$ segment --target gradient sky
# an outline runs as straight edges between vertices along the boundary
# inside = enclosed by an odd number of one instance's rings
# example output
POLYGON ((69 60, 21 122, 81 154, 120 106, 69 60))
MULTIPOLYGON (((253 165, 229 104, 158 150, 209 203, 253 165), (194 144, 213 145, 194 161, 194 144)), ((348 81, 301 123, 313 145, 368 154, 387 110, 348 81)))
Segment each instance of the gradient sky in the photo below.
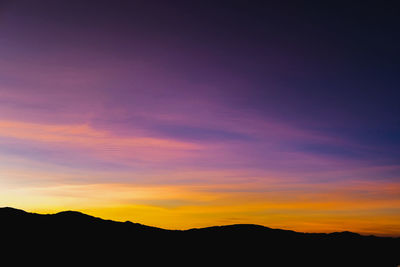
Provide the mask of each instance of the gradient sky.
POLYGON ((353 231, 369 234, 400 236, 400 35, 399 8, 390 5, 362 2, 301 4, 297 2, 265 1, 264 5, 250 1, 89 1, 14 0, 0 3, 0 204, 37 212, 56 212, 68 209, 116 220, 127 220, 170 229, 180 229, 238 223, 254 223, 271 227, 311 232, 353 231))

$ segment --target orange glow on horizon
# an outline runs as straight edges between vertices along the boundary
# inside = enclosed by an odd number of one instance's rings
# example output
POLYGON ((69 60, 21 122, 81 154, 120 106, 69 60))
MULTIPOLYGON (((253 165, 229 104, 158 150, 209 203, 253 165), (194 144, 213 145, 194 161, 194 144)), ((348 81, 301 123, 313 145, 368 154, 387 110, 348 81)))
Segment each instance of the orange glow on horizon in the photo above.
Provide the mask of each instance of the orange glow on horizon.
POLYGON ((371 199, 365 194, 352 194, 353 191, 360 191, 360 185, 355 185, 342 190, 342 185, 336 185, 333 190, 331 185, 321 192, 321 188, 315 193, 301 189, 292 192, 290 197, 282 195, 277 192, 262 192, 255 190, 261 186, 257 184, 231 185, 192 185, 184 186, 154 185, 148 186, 129 184, 80 184, 25 188, 15 188, 11 194, 0 192, 6 205, 41 213, 53 213, 65 210, 77 210, 98 217, 120 221, 128 220, 148 225, 169 229, 185 229, 210 226, 243 223, 258 224, 273 228, 289 229, 304 232, 320 232, 351 231, 363 234, 373 234, 385 236, 398 235, 400 215, 392 212, 393 207, 400 207, 400 202, 396 197, 400 192, 400 184, 392 184, 382 185, 375 183, 366 183, 363 190, 368 190, 369 194, 379 194, 387 197, 376 199, 371 199))

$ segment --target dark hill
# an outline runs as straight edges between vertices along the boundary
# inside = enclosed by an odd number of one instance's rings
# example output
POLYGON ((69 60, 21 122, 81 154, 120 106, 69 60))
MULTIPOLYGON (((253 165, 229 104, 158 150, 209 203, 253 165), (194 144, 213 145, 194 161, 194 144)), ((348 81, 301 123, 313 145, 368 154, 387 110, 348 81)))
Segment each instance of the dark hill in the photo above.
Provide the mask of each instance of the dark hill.
POLYGON ((310 234, 284 230, 273 229, 257 225, 233 225, 212 227, 182 231, 166 230, 134 223, 105 220, 74 211, 67 211, 49 215, 36 214, 10 208, 0 208, 0 218, 2 249, 3 255, 9 252, 17 252, 22 257, 14 257, 15 265, 28 259, 42 263, 69 262, 78 266, 110 263, 114 266, 121 265, 150 266, 154 265, 189 266, 195 265, 214 266, 318 266, 375 266, 380 267, 389 266, 396 267, 400 262, 400 239, 368 236, 347 232, 327 234, 310 234))

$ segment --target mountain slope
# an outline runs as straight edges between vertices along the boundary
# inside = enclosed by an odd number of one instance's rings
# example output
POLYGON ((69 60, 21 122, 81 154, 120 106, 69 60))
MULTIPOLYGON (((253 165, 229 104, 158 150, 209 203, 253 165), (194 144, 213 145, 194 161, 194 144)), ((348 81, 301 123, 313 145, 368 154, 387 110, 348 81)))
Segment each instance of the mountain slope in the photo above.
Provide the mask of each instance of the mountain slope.
POLYGON ((149 264, 158 262, 171 263, 188 266, 195 264, 227 266, 233 264, 241 264, 247 266, 260 265, 273 266, 394 266, 400 264, 400 239, 366 236, 348 232, 327 234, 310 234, 284 230, 273 229, 257 225, 233 225, 212 227, 182 231, 166 230, 129 222, 117 222, 98 218, 78 212, 68 211, 50 215, 43 215, 10 208, 0 208, 0 225, 2 232, 2 243, 7 244, 8 250, 17 250, 30 255, 68 259, 84 259, 91 263, 107 261, 123 264, 133 261, 145 261, 149 264))

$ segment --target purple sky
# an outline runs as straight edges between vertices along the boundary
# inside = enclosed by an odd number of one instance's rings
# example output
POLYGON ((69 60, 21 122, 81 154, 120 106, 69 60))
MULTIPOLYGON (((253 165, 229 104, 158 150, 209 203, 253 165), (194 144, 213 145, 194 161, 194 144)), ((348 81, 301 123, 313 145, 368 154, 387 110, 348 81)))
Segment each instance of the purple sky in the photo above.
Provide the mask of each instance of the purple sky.
POLYGON ((262 6, 244 2, 170 1, 40 1, 6 1, 0 8, 0 184, 5 204, 35 210, 78 209, 118 219, 123 218, 171 228, 180 228, 236 222, 249 222, 308 231, 329 231, 343 228, 368 233, 400 235, 400 158, 399 51, 399 24, 395 7, 364 5, 305 6, 268 3, 262 6), (102 198, 76 193, 94 186, 100 195, 109 192, 113 196, 102 198), (146 192, 146 197, 138 199, 137 187, 146 192), (369 224, 360 223, 373 217, 377 219, 369 224), (153 214, 155 207, 168 209, 153 214), (125 185, 133 191, 122 192, 125 185), (26 198, 17 200, 22 191, 26 198))

